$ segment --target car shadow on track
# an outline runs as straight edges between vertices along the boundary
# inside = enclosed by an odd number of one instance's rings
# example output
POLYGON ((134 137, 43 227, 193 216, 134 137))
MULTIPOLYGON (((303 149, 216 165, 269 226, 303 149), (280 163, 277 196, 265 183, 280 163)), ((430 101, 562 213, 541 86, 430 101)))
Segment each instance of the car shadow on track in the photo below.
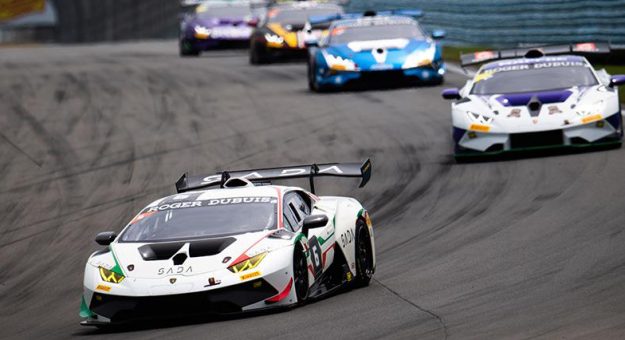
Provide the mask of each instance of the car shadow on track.
POLYGON ((382 81, 380 82, 354 82, 339 88, 328 88, 318 92, 309 92, 311 93, 323 95, 328 94, 361 92, 374 91, 388 91, 404 89, 434 88, 442 85, 445 83, 439 82, 428 83, 407 81, 401 82, 388 82, 382 81))
POLYGON ((518 151, 497 155, 469 156, 455 159, 457 164, 484 163, 514 161, 516 160, 531 159, 553 157, 560 157, 572 155, 590 153, 621 149, 621 144, 614 144, 610 145, 606 145, 590 146, 582 148, 550 149, 527 151, 518 151))
POLYGON ((341 288, 321 297, 308 300, 304 305, 288 306, 248 312, 229 314, 213 314, 186 316, 183 315, 169 318, 161 318, 145 320, 137 320, 113 326, 106 326, 101 328, 97 328, 92 326, 83 326, 82 329, 71 334, 73 336, 97 336, 105 334, 130 333, 159 329, 164 329, 203 324, 207 324, 235 320, 245 319, 288 312, 296 308, 303 308, 314 304, 334 296, 346 293, 353 289, 346 288, 341 288))

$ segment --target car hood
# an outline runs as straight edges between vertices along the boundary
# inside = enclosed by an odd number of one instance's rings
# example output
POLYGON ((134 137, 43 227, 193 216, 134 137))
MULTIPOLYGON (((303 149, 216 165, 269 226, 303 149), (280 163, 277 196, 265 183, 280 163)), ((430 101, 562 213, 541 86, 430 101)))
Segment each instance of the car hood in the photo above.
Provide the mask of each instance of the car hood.
MULTIPOLYGON (((269 237, 277 231, 274 230, 197 240, 165 242, 139 243, 113 243, 110 247, 116 265, 120 267, 126 277, 133 278, 155 279, 173 275, 189 276, 208 273, 225 269, 241 260, 267 251, 271 251, 288 245, 293 242, 280 238, 269 237)), ((91 264, 96 265, 98 259, 92 259, 91 264)))
POLYGON ((425 52, 433 48, 434 52, 430 59, 436 59, 439 52, 434 42, 426 40, 406 39, 386 39, 384 40, 356 41, 345 44, 335 45, 330 46, 325 50, 329 54, 351 60, 355 62, 361 70, 374 70, 382 67, 390 69, 402 69, 408 57, 414 53, 425 52))

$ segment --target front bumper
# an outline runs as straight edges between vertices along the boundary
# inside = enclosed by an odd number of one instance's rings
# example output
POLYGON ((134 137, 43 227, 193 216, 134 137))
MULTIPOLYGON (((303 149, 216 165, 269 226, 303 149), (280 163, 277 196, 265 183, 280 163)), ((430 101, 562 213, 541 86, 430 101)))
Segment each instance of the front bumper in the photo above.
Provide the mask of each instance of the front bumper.
POLYGON ((384 85, 390 86, 409 83, 437 83, 441 82, 446 71, 444 63, 443 64, 433 65, 407 69, 378 70, 356 71, 333 71, 325 69, 318 69, 316 73, 317 81, 320 86, 333 87, 339 87, 346 86, 357 83, 366 83, 384 85))
POLYGON ((471 131, 456 127, 453 128, 453 137, 455 144, 455 154, 456 158, 476 156, 496 155, 508 152, 537 150, 559 148, 578 148, 598 146, 618 145, 622 143, 623 133, 622 116, 619 112, 601 120, 587 124, 568 127, 552 130, 522 133, 494 133, 471 131))
POLYGON ((94 293, 88 307, 92 313, 84 324, 97 324, 120 323, 148 318, 173 318, 196 315, 209 314, 222 314, 242 312, 244 307, 263 301, 278 294, 277 290, 265 280, 261 278, 236 285, 208 291, 184 294, 156 296, 125 296, 111 295, 98 292, 94 293))

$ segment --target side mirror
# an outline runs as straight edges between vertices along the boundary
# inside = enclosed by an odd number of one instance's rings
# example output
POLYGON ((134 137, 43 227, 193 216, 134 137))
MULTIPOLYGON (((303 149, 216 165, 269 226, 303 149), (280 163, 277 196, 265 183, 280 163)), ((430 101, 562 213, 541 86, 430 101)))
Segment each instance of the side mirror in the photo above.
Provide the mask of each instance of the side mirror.
POLYGON ((307 236, 308 236, 308 232, 310 229, 314 229, 323 227, 327 225, 328 221, 328 217, 325 215, 312 215, 306 217, 303 222, 302 233, 303 233, 307 236))
POLYGON ((444 99, 451 100, 458 100, 462 98, 459 92, 459 89, 457 88, 447 88, 449 89, 444 89, 441 94, 444 99))
POLYGON ((433 39, 438 40, 442 39, 446 37, 446 32, 447 31, 438 29, 439 30, 434 30, 431 35, 433 39))
POLYGON ((98 234, 97 234, 95 239, 96 243, 103 246, 107 246, 111 243, 116 239, 117 235, 115 232, 102 232, 98 234))
POLYGON ((620 86, 625 84, 625 75, 615 75, 611 77, 609 86, 611 87, 620 86))
POLYGON ((305 40, 305 45, 307 48, 314 47, 318 47, 319 45, 319 44, 318 40, 307 40, 306 42, 305 40))

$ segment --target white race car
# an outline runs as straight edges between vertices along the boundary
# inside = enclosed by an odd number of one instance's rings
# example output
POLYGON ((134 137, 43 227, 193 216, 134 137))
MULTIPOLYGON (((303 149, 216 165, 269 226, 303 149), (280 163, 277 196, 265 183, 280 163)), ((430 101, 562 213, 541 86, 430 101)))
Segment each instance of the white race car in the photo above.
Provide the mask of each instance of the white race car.
POLYGON ((463 66, 485 63, 462 89, 445 89, 442 94, 443 98, 457 100, 452 105, 453 138, 455 145, 455 156, 458 161, 467 156, 495 154, 512 151, 560 147, 578 147, 607 145, 620 146, 622 142, 623 126, 617 86, 625 83, 625 76, 621 75, 610 77, 605 70, 595 71, 585 57, 576 54, 609 52, 609 46, 604 44, 585 43, 573 45, 541 47, 543 48, 479 52, 462 56, 463 66))
POLYGON ((368 159, 365 163, 324 164, 228 172, 210 176, 183 176, 176 184, 178 194, 160 199, 150 204, 131 220, 118 236, 113 232, 99 233, 95 242, 106 247, 92 254, 86 263, 80 316, 84 318, 83 325, 106 326, 144 318, 179 317, 204 313, 235 313, 269 308, 293 306, 328 294, 342 287, 367 286, 375 271, 375 250, 372 224, 367 211, 353 198, 314 195, 314 178, 320 176, 361 177, 361 187, 367 183, 371 175, 371 164, 368 159), (301 188, 270 185, 269 180, 310 178, 312 193, 301 188), (214 185, 220 188, 206 190, 214 185))

